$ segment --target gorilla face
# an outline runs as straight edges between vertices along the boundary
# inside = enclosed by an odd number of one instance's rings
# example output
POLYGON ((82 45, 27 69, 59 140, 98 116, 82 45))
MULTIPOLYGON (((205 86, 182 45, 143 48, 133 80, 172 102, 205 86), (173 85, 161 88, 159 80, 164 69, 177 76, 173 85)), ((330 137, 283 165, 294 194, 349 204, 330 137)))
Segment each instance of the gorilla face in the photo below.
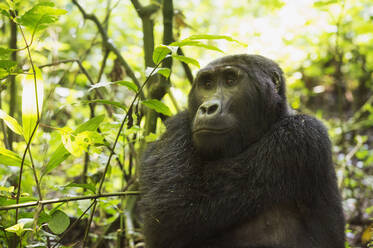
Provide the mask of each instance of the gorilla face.
POLYGON ((232 56, 225 57, 211 63, 206 67, 200 70, 196 78, 189 96, 189 110, 191 118, 192 136, 193 144, 197 150, 205 159, 212 160, 220 158, 233 156, 241 152, 247 147, 259 139, 263 134, 278 118, 284 111, 281 111, 281 103, 286 102, 284 95, 280 96, 279 90, 283 85, 282 75, 282 70, 278 67, 274 67, 272 72, 270 69, 262 70, 261 65, 257 63, 258 59, 262 59, 267 63, 275 63, 260 56, 251 55, 239 60, 232 56))

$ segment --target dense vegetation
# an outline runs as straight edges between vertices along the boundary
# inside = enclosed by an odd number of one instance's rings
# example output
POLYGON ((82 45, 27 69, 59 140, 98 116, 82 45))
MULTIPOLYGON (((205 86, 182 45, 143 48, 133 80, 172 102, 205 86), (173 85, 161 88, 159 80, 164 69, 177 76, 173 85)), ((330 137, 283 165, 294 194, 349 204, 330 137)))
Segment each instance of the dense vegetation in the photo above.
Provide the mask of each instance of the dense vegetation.
POLYGON ((138 165, 139 157, 147 142, 157 139, 165 129, 164 122, 168 117, 184 109, 194 72, 202 65, 224 54, 243 53, 262 54, 277 61, 286 72, 289 103, 295 110, 316 116, 327 125, 333 144, 334 159, 347 222, 347 247, 369 246, 373 236, 373 17, 373 2, 369 0, 347 0, 293 1, 289 0, 241 1, 209 0, 205 1, 139 0, 124 1, 108 0, 85 1, 71 0, 42 1, 0 0, 0 247, 51 247, 81 245, 88 247, 142 247, 141 219, 137 208, 138 190, 138 165))

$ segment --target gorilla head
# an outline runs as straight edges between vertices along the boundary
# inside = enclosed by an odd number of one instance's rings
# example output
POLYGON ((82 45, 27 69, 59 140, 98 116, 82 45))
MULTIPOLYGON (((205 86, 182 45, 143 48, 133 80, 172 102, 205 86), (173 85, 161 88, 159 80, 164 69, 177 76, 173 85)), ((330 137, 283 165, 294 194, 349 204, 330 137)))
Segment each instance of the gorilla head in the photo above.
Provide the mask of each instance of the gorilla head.
POLYGON ((285 93, 285 83, 282 70, 275 62, 262 56, 256 55, 232 55, 215 60, 199 71, 189 95, 189 111, 193 136, 193 143, 197 150, 204 158, 209 160, 232 156, 239 153, 251 144, 257 141, 268 129, 274 123, 282 116, 287 114, 287 105, 285 93))

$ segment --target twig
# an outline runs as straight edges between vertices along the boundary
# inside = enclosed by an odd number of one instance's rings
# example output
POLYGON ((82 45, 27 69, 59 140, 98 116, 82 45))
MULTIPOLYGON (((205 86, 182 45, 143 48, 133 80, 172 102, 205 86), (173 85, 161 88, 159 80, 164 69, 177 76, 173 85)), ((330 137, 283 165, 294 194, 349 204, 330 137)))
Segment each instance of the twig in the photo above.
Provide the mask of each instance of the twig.
POLYGON ((125 191, 127 192, 123 192, 105 193, 92 195, 82 196, 59 198, 52 199, 39 201, 34 201, 25 203, 8 205, 6 206, 0 206, 0 211, 5 210, 24 208, 35 206, 39 204, 44 205, 42 206, 57 203, 68 202, 73 201, 77 201, 91 199, 97 200, 99 198, 109 197, 120 196, 134 195, 138 195, 140 193, 137 191, 125 191))
POLYGON ((346 155, 341 169, 343 173, 342 174, 338 181, 338 186, 340 190, 342 189, 344 177, 344 171, 346 167, 347 163, 349 163, 352 158, 359 150, 363 144, 363 142, 359 141, 353 149, 346 155))

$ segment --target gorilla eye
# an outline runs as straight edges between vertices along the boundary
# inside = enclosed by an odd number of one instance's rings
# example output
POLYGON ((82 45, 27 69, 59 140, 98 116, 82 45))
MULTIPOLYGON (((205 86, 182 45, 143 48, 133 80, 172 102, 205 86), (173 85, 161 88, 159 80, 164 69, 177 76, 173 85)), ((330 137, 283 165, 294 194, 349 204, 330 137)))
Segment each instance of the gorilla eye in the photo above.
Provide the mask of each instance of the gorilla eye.
POLYGON ((232 86, 236 83, 237 79, 237 76, 235 71, 234 71, 229 70, 225 72, 225 81, 228 86, 232 86))
POLYGON ((211 81, 207 81, 203 82, 203 87, 207 89, 211 88, 212 86, 212 85, 211 81))
POLYGON ((199 80, 200 83, 199 83, 201 87, 205 89, 209 89, 213 87, 213 83, 212 79, 210 75, 206 75, 202 76, 199 80))

